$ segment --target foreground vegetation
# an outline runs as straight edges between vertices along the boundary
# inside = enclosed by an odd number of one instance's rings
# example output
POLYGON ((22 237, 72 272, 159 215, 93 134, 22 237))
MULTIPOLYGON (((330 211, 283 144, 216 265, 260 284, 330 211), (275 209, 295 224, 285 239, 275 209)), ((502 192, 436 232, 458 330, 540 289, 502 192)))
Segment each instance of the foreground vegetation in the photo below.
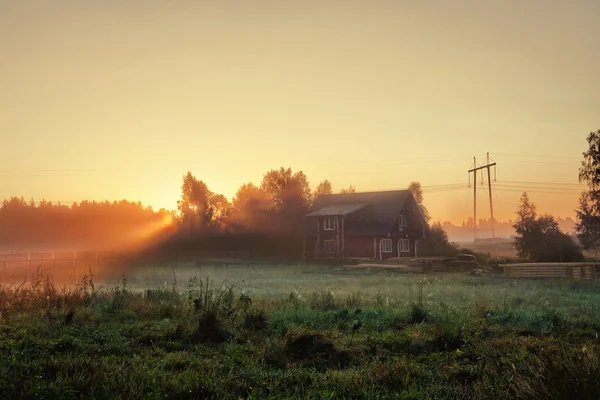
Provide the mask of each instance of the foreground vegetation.
POLYGON ((396 398, 595 399, 600 398, 600 341, 600 287, 596 282, 512 281, 496 277, 465 275, 410 276, 391 272, 313 267, 233 267, 164 269, 161 273, 173 275, 169 282, 154 290, 140 289, 147 284, 138 270, 107 288, 98 288, 91 272, 76 285, 59 290, 48 277, 38 276, 21 285, 0 287, 0 391, 4 398, 196 398, 200 399, 341 398, 396 398), (223 282, 225 273, 234 283, 223 282))

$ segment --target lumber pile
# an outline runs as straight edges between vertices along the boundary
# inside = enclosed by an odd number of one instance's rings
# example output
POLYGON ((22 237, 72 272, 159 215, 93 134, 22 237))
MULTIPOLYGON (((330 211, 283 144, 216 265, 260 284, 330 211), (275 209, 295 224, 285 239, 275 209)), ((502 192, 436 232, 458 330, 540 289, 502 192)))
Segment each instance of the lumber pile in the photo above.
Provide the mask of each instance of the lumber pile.
POLYGON ((565 279, 588 280, 592 280, 596 278, 596 264, 592 263, 521 263, 517 264, 504 264, 498 265, 506 276, 517 278, 546 278, 565 279))

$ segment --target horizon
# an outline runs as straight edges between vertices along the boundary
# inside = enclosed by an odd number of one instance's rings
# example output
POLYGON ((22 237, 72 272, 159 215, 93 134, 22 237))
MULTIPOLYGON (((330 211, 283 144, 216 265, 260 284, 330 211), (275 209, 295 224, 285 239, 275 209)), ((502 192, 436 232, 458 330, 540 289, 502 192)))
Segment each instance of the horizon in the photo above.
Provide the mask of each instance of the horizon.
MULTIPOLYGON (((597 129, 600 98, 600 41, 593 28, 600 14, 600 3, 585 0, 551 5, 541 0, 487 4, 472 0, 446 1, 435 6, 405 2, 292 2, 264 1, 257 7, 225 1, 217 4, 201 1, 100 2, 10 0, 0 3, 0 52, 9 61, 0 66, 0 130, 5 134, 5 155, 0 160, 0 199, 13 196, 65 203, 127 199, 160 208, 174 209, 180 196, 181 176, 188 170, 208 185, 209 189, 230 199, 244 182, 259 183, 266 170, 289 166, 306 174, 312 187, 329 178, 336 192, 352 184, 360 191, 405 188, 412 181, 420 182, 433 220, 466 221, 473 213, 473 192, 467 188, 467 171, 475 156, 480 164, 488 153, 498 163, 493 195, 496 220, 507 220, 515 214, 520 193, 527 190, 540 212, 572 219, 582 187, 576 178, 589 131, 597 129)), ((490 218, 486 186, 478 194, 478 218, 490 218)))

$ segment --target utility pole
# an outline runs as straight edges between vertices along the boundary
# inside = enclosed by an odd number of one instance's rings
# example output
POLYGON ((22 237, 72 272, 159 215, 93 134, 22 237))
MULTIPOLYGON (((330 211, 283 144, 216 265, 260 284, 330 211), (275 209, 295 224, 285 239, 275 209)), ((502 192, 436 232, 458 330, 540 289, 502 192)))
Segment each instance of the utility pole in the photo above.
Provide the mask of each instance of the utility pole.
POLYGON ((473 167, 468 171, 469 173, 473 172, 474 178, 474 222, 474 239, 477 239, 477 209, 476 205, 477 201, 476 193, 477 181, 477 171, 487 169, 488 178, 488 182, 489 196, 491 216, 492 232, 492 236, 495 238, 494 224, 493 207, 492 199, 491 180, 490 168, 493 166, 497 166, 495 162, 490 162, 489 153, 488 151, 485 165, 478 166, 474 156, 474 160, 473 167))
POLYGON ((489 197, 490 206, 492 234, 492 238, 495 238, 495 223, 493 209, 492 194, 491 183, 490 164, 489 151, 487 154, 486 164, 487 168, 488 183, 489 197))

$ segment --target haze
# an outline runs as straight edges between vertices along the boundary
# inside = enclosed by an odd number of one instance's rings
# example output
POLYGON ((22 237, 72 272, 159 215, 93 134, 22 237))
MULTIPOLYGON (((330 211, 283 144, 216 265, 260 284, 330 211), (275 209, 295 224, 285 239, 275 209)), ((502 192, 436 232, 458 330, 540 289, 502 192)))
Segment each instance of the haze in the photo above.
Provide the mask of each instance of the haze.
MULTIPOLYGON (((600 35, 598 31, 599 1, 505 1, 487 2, 462 0, 431 2, 385 1, 222 1, 216 2, 173 0, 117 1, 51 1, 3 0, 0 4, 0 124, 2 143, 0 199, 12 196, 60 201, 129 199, 173 210, 180 195, 181 176, 189 169, 214 191, 231 197, 243 182, 259 182, 264 171, 282 166, 304 171, 313 185, 326 178, 332 181, 336 191, 351 184, 359 190, 404 188, 415 179, 425 186, 425 201, 434 219, 461 221, 472 215, 472 194, 467 187, 467 170, 476 155, 481 163, 487 151, 498 164, 497 179, 508 182, 552 182, 530 195, 541 211, 572 218, 578 197, 577 174, 587 134, 598 126, 600 98, 600 35), (432 186, 464 183, 462 188, 432 186)), ((520 192, 527 188, 520 183, 507 183, 495 192, 497 219, 513 218, 520 192)), ((484 204, 478 216, 490 216, 484 204)))

